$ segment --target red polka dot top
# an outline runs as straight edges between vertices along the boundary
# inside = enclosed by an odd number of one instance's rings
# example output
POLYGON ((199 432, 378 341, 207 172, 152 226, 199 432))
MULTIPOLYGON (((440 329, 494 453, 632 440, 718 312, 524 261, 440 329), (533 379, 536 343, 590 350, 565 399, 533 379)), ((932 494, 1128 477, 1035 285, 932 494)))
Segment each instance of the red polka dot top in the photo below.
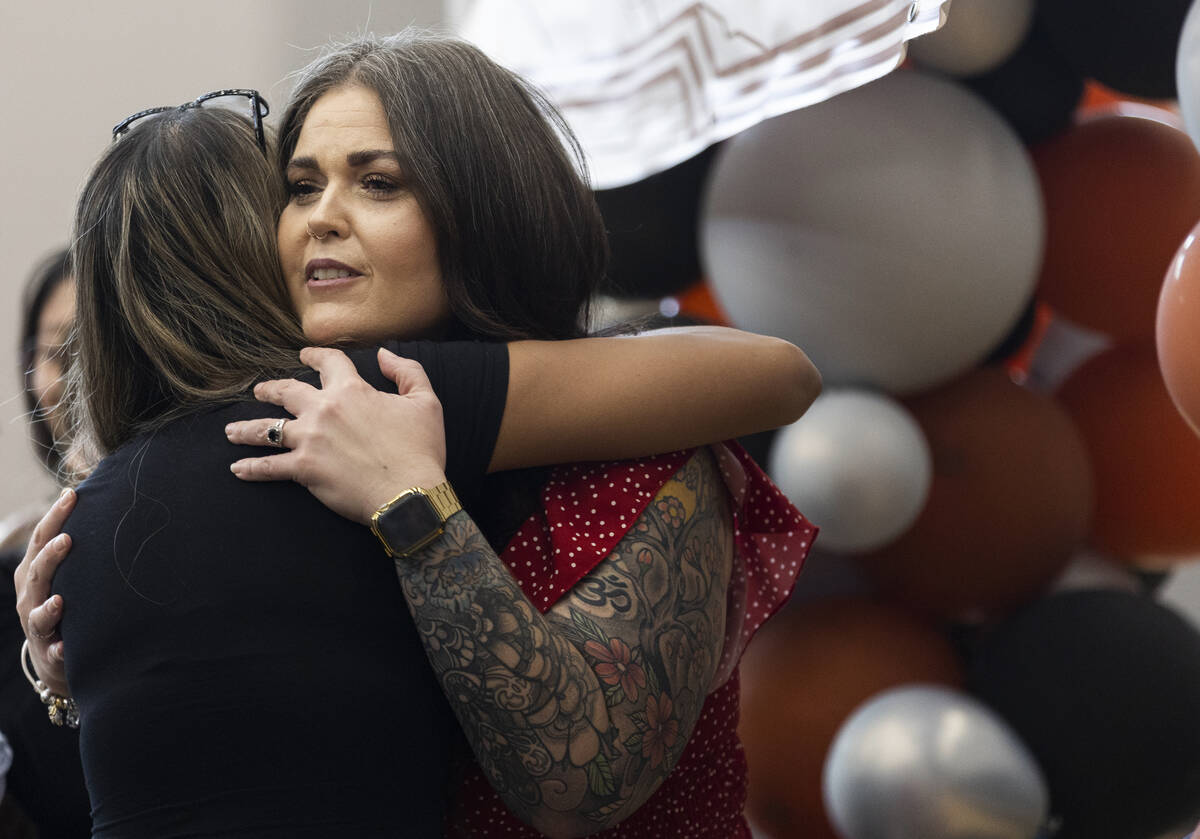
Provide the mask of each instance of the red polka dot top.
MULTIPOLYGON (((659 788, 639 809, 615 827, 593 835, 610 839, 660 839, 664 837, 695 837, 699 839, 748 839, 751 835, 743 816, 747 779, 746 760, 736 731, 739 709, 738 660, 754 633, 788 598, 818 530, 801 515, 746 452, 734 442, 711 447, 732 499, 737 557, 728 592, 727 633, 718 677, 678 764, 659 788)), ((512 538, 502 557, 531 601, 544 612, 609 554, 663 486, 695 452, 691 450, 630 461, 557 467, 542 491, 542 506, 512 538)), ((538 833, 511 814, 473 763, 450 808, 447 823, 448 837, 538 837, 538 833)))

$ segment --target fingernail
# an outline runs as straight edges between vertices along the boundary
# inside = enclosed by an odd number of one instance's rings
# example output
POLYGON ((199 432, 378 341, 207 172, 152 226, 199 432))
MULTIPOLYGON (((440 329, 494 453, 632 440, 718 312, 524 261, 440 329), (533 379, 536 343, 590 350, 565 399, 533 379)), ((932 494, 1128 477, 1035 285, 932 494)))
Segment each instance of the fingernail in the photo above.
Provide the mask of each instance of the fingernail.
POLYGON ((64 660, 64 654, 63 641, 59 641, 50 646, 50 653, 60 662, 64 660))
POLYGON ((65 532, 54 537, 53 541, 53 547, 57 550, 63 550, 67 545, 69 536, 65 532))
POLYGON ((239 476, 241 475, 244 469, 240 461, 239 462, 235 462, 230 465, 230 469, 233 474, 239 476))
POLYGON ((64 504, 68 502, 74 494, 73 488, 67 487, 62 490, 57 503, 64 504))
POLYGON ((59 611, 59 605, 57 595, 48 601, 46 607, 47 611, 52 615, 57 615, 59 611))
POLYGON ((233 427, 232 425, 228 425, 223 429, 227 437, 232 436, 233 427))

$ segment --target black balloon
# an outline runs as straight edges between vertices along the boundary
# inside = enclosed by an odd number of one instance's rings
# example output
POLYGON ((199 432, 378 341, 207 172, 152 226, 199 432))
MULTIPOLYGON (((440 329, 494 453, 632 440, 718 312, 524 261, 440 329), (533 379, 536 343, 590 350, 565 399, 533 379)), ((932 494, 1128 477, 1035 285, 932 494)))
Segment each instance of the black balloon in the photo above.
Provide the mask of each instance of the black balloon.
POLYGON ((658 298, 679 292, 700 280, 702 273, 699 254, 698 235, 699 214, 705 180, 718 146, 712 146, 694 157, 669 169, 627 186, 596 191, 595 195, 609 233, 611 256, 605 293, 622 298, 658 298))
POLYGON ((1200 635, 1178 614, 1148 598, 1121 591, 1089 590, 1061 593, 1039 601, 977 638, 970 653, 967 687, 997 711, 1029 746, 1046 774, 1053 812, 1063 826, 1055 839, 1123 839, 1154 836, 1195 816, 1200 800, 1200 635))
POLYGON ((1184 21, 1192 0, 1039 0, 1035 19, 1044 28, 1056 47, 1078 72, 1122 93, 1149 98, 1174 98, 1176 94, 1175 70, 1177 49, 1184 21))
POLYGON ((1027 146, 1048 138, 1066 127, 1084 92, 1084 79, 1056 49, 1036 21, 1024 41, 1006 61, 989 72, 961 80, 971 89, 991 104, 1008 122, 1027 146))
POLYGON ((778 433, 778 429, 771 429, 740 437, 738 441, 752 458, 758 464, 765 470, 769 461, 770 450, 778 433))
POLYGON ((1007 334, 984 359, 983 364, 987 365, 1004 363, 1024 347, 1031 337, 1037 321, 1037 308, 1038 302, 1036 297, 1031 297, 1026 306, 1007 334))

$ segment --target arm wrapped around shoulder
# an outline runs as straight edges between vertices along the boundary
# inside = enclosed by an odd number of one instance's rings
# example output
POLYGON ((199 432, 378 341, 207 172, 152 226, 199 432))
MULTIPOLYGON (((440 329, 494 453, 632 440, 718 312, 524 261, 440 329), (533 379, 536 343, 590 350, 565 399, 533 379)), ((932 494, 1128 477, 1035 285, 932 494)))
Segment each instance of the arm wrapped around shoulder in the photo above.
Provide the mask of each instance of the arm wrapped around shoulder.
POLYGON ((547 342, 527 341, 511 343, 508 401, 490 468, 494 471, 532 465, 631 458, 697 446, 775 428, 797 420, 821 391, 821 376, 803 351, 785 340, 724 327, 690 327, 661 330, 630 336, 547 342))

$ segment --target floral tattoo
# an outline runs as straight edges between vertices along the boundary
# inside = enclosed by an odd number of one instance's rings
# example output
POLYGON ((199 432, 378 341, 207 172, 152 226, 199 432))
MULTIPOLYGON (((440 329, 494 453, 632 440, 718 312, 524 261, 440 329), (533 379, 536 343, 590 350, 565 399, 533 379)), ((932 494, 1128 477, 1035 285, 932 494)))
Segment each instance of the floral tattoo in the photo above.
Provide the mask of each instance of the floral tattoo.
POLYGON ((615 549, 544 616, 537 611, 466 513, 449 519, 445 534, 412 558, 397 563, 397 573, 429 659, 487 778, 518 817, 544 832, 588 832, 613 825, 632 813, 657 787, 678 762, 716 671, 724 638, 726 592, 734 549, 728 500, 711 454, 706 449, 694 455, 660 492, 615 549))

